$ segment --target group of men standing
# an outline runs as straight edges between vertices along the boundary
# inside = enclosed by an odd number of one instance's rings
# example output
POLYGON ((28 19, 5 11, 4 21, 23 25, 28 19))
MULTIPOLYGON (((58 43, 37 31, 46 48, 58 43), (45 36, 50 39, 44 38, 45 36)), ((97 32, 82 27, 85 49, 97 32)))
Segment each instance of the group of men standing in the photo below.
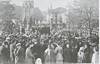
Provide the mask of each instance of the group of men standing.
MULTIPOLYGON (((69 39, 62 40, 64 39, 62 39, 58 41, 48 36, 48 38, 47 39, 39 38, 41 39, 37 38, 35 38, 33 37, 32 40, 30 36, 30 40, 29 38, 27 42, 27 39, 15 39, 18 37, 14 36, 16 37, 9 37, 11 36, 7 37, 6 38, 5 40, 0 47, 0 63, 5 64, 56 64, 77 63, 96 63, 94 62, 98 63, 98 60, 94 58, 98 57, 98 44, 93 45, 91 44, 90 46, 90 42, 88 42, 84 41, 84 42, 76 40, 75 38, 73 39, 67 40, 69 39)), ((33 36, 37 36, 38 35, 33 35, 33 36)), ((25 35, 24 37, 26 37, 25 35)))

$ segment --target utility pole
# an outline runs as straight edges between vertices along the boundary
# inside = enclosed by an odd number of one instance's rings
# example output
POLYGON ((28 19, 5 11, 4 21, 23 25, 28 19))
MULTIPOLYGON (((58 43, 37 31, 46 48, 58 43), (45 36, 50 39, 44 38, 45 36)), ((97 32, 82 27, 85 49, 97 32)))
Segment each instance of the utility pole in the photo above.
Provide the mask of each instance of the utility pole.
POLYGON ((92 12, 92 8, 89 8, 89 11, 87 15, 88 15, 88 19, 89 29, 89 34, 91 38, 92 31, 91 24, 91 20, 92 12))

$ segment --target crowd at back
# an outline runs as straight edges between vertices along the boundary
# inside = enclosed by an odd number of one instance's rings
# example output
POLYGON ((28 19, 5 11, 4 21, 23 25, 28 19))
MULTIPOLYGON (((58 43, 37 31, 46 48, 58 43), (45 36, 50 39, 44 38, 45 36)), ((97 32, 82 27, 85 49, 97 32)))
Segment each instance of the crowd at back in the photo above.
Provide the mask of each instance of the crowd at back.
POLYGON ((99 52, 98 54, 99 48, 98 41, 94 41, 93 43, 90 39, 76 39, 75 37, 68 39, 62 39, 56 40, 51 36, 44 39, 39 37, 41 36, 39 35, 33 34, 33 35, 29 37, 25 35, 20 35, 22 36, 18 35, 14 36, 14 35, 7 36, 5 40, 3 41, 1 46, 0 47, 0 63, 5 64, 56 64, 77 63, 98 63, 98 58, 99 52))

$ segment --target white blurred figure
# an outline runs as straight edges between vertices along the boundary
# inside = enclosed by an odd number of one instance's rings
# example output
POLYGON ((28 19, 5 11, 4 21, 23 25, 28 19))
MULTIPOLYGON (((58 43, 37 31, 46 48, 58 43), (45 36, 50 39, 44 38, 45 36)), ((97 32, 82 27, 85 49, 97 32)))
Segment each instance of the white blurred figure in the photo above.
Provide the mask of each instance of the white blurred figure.
POLYGON ((0 54, 1 56, 1 52, 3 48, 3 46, 0 46, 0 54))
POLYGON ((92 58, 92 64, 99 64, 99 52, 97 47, 94 47, 93 51, 94 51, 92 58))
POLYGON ((3 48, 3 45, 1 45, 0 48, 0 63, 2 63, 2 56, 1 52, 3 48))
POLYGON ((57 44, 57 48, 56 46, 55 51, 56 55, 57 53, 56 58, 56 64, 63 64, 63 55, 62 57, 63 51, 61 46, 57 44))
POLYGON ((26 55, 25 60, 26 58, 26 64, 33 64, 33 62, 34 60, 35 62, 34 57, 32 53, 31 48, 35 45, 32 44, 30 45, 29 46, 26 50, 26 55))
POLYGON ((42 64, 42 62, 41 58, 37 58, 35 62, 35 64, 42 64))
POLYGON ((83 61, 85 57, 84 51, 84 47, 80 47, 78 54, 78 60, 77 58, 78 62, 77 60, 78 63, 83 63, 83 61))
POLYGON ((10 45, 10 57, 12 63, 14 60, 14 51, 16 44, 16 42, 12 43, 10 45))
POLYGON ((55 64, 56 59, 54 47, 51 43, 49 46, 48 44, 48 47, 45 51, 45 64, 55 64))
POLYGON ((45 55, 44 53, 45 59, 45 64, 50 64, 50 45, 48 45, 48 47, 45 51, 45 55))
POLYGON ((15 64, 18 64, 20 58, 19 53, 19 52, 21 48, 21 44, 20 43, 16 44, 16 46, 17 47, 14 51, 15 59, 15 64))

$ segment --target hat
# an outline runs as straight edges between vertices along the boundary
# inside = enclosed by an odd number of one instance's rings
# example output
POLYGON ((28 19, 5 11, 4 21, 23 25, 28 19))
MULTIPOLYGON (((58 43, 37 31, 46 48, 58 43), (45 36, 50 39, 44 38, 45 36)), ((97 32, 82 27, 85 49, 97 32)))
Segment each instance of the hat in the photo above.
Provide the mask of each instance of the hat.
POLYGON ((4 41, 3 45, 8 45, 8 42, 6 41, 4 41))
POLYGON ((32 42, 36 42, 37 40, 36 39, 32 39, 32 42))
POLYGON ((84 49, 84 47, 80 47, 80 49, 78 50, 83 51, 84 49))
POLYGON ((6 40, 9 40, 10 38, 11 37, 7 37, 6 40))
POLYGON ((16 46, 21 46, 21 43, 17 43, 19 44, 16 44, 16 46))

